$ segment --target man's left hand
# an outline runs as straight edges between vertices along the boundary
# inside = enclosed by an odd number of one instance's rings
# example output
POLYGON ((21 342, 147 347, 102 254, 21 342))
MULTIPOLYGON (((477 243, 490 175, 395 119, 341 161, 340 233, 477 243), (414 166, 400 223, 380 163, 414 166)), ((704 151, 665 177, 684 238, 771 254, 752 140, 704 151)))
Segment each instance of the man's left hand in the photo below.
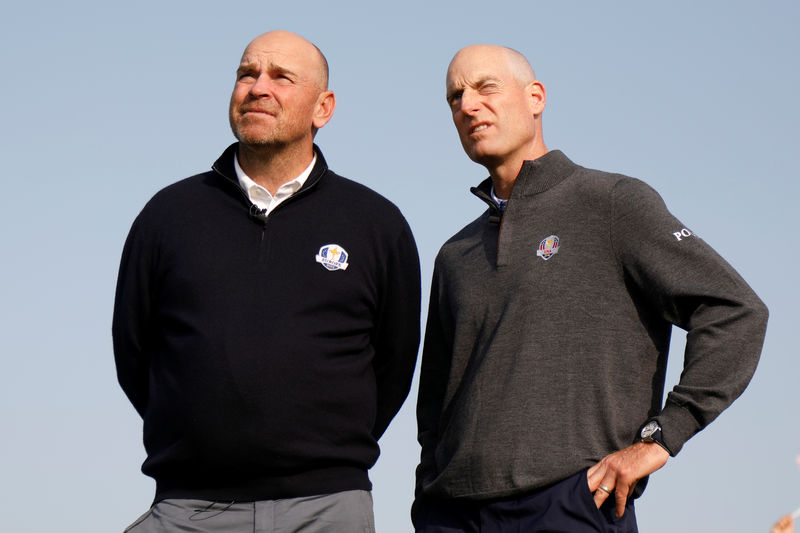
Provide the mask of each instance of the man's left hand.
POLYGON ((656 443, 639 442, 605 457, 599 462, 587 470, 587 477, 590 491, 594 494, 594 501, 599 509, 612 492, 615 496, 617 517, 623 517, 627 500, 631 495, 638 480, 654 472, 662 467, 670 456, 668 452, 656 443))

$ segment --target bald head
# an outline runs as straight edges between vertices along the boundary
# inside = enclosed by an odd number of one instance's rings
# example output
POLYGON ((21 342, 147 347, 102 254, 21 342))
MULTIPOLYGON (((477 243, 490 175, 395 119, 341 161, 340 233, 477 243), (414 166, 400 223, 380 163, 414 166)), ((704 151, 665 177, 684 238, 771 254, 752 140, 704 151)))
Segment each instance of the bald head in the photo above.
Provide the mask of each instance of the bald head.
POLYGON ((326 58, 318 47, 304 38, 292 32, 281 30, 277 30, 262 34, 251 41, 243 53, 241 62, 243 63, 265 53, 278 53, 291 56, 293 60, 300 63, 303 67, 306 74, 321 91, 327 90, 328 86, 329 70, 326 58))
POLYGON ((317 47, 299 35, 286 31, 272 31, 259 36, 251 41, 244 51, 237 72, 237 79, 231 96, 229 118, 233 133, 243 146, 264 148, 272 154, 279 146, 283 150, 288 146, 311 158, 313 154, 313 138, 319 128, 325 125, 332 116, 335 105, 335 98, 332 91, 327 90, 328 78, 327 61, 317 47))
POLYGON ((524 86, 536 80, 535 74, 530 64, 523 54, 509 47, 494 45, 472 45, 461 49, 455 55, 449 64, 447 79, 449 80, 453 71, 466 64, 470 65, 472 69, 481 67, 495 69, 499 66, 503 67, 510 73, 520 86, 524 86))
POLYGON ((503 46, 487 45, 473 45, 462 49, 454 56, 448 68, 446 82, 446 97, 463 147, 470 158, 486 167, 495 181, 495 189, 507 189, 516 177, 524 161, 536 159, 547 152, 542 135, 542 115, 546 100, 544 87, 536 78, 532 68, 524 56, 515 50, 503 46))

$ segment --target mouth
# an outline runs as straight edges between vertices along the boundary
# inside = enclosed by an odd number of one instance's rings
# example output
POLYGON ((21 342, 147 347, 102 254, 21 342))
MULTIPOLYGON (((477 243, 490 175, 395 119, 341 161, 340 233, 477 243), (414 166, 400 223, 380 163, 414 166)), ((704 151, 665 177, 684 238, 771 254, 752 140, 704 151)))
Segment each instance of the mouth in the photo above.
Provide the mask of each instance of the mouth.
POLYGON ((474 125, 470 127, 469 132, 470 135, 480 132, 485 130, 491 126, 491 124, 486 122, 481 122, 479 123, 474 125))
POLYGON ((241 115, 252 114, 257 114, 274 116, 274 113, 270 111, 262 109, 254 108, 245 108, 247 109, 242 109, 240 112, 241 115))

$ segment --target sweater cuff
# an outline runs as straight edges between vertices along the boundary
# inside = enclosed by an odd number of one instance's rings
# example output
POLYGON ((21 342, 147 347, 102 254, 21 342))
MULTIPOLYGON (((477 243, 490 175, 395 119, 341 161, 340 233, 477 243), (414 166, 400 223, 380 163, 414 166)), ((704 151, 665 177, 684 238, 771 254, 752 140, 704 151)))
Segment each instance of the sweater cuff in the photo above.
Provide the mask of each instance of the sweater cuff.
POLYGON ((655 417, 662 429, 662 439, 664 443, 672 453, 673 456, 677 455, 686 441, 702 429, 695 417, 685 408, 672 404, 668 403, 659 415, 655 417))

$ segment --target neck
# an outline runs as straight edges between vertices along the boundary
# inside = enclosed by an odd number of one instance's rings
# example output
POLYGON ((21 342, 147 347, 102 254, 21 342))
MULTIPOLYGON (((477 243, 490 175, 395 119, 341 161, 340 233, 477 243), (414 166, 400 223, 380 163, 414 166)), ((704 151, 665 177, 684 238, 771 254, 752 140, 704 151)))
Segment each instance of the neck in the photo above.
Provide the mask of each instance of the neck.
POLYGON ((238 153, 239 164, 248 177, 274 195, 281 186, 295 178, 307 168, 313 158, 313 144, 300 147, 267 145, 268 146, 250 145, 240 143, 238 153))
POLYGON ((516 156, 506 158, 494 165, 485 165, 488 170, 494 186, 495 193, 500 199, 510 199, 511 191, 525 161, 530 160, 534 160, 544 155, 548 152, 546 147, 542 142, 541 146, 516 156))

